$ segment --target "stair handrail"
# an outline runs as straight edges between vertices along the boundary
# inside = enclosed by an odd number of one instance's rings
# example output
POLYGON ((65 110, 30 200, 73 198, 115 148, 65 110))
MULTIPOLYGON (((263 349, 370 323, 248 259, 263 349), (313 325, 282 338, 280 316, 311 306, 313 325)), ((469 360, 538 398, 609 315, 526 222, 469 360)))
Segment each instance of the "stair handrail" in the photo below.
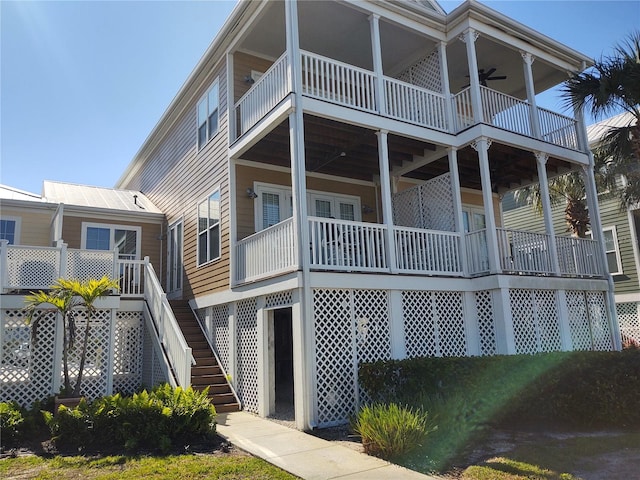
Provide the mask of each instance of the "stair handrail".
POLYGON ((151 341, 154 352, 162 359, 161 366, 162 371, 168 383, 175 388, 179 384, 174 371, 170 366, 170 361, 164 348, 160 340, 151 312, 147 303, 143 301, 143 315, 147 328, 150 333, 153 332, 150 336, 151 341))
POLYGON ((200 317, 196 313, 190 302, 189 307, 197 322, 214 356, 219 367, 223 374, 232 393, 238 404, 240 410, 242 410, 242 405, 239 397, 232 383, 231 378, 224 367, 214 346, 202 323, 200 317))
POLYGON ((180 328, 151 263, 148 256, 144 258, 144 299, 147 304, 157 334, 161 344, 164 348, 167 358, 174 372, 179 386, 186 388, 191 385, 191 366, 196 364, 191 349, 188 345, 180 328))

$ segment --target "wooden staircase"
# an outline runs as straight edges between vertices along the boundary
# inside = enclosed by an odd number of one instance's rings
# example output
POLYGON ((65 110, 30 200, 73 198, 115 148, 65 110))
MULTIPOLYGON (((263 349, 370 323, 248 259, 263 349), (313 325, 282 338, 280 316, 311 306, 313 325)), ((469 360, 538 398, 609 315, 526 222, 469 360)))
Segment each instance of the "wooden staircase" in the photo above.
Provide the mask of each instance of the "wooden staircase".
POLYGON ((191 384, 194 389, 201 391, 209 387, 208 396, 218 413, 238 411, 240 407, 227 380, 224 375, 195 316, 187 302, 183 301, 170 301, 171 308, 187 342, 197 364, 191 367, 191 384))

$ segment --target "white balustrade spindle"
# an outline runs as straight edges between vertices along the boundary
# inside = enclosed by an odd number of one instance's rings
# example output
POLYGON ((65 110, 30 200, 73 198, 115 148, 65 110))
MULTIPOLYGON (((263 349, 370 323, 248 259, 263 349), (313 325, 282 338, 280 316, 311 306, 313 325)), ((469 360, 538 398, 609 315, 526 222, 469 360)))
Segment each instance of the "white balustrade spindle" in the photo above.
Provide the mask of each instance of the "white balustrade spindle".
POLYGON ((460 234, 452 232, 438 231, 395 226, 396 253, 398 269, 403 272, 409 272, 463 276, 463 271, 460 256, 460 234))

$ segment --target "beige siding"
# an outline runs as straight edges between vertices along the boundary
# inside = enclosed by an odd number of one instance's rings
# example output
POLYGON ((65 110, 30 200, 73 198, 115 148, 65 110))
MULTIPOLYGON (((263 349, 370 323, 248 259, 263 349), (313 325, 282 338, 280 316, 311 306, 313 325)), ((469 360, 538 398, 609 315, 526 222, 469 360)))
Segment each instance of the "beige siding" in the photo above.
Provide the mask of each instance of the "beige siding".
POLYGON ((20 227, 19 244, 33 246, 51 246, 51 241, 50 235, 51 227, 51 220, 55 210, 33 209, 27 209, 8 207, 2 206, 1 217, 15 217, 20 219, 20 227))
MULTIPOLYGON (((144 165, 124 188, 139 189, 165 214, 168 222, 183 218, 184 236, 184 252, 183 259, 185 272, 183 295, 187 298, 229 288, 229 200, 227 158, 228 141, 227 126, 226 78, 225 65, 221 62, 202 83, 191 103, 184 111, 154 151, 149 154, 144 165), (221 190, 221 258, 204 266, 197 267, 197 204, 208 197, 219 186, 221 190), (197 126, 196 105, 217 77, 219 81, 220 102, 219 109, 219 131, 199 152, 197 145, 197 126)), ((163 269, 158 275, 163 279, 167 276, 163 269)))
POLYGON ((246 81, 245 78, 250 75, 252 70, 264 73, 274 62, 242 52, 235 52, 234 57, 234 103, 238 101, 250 88, 251 84, 246 81))

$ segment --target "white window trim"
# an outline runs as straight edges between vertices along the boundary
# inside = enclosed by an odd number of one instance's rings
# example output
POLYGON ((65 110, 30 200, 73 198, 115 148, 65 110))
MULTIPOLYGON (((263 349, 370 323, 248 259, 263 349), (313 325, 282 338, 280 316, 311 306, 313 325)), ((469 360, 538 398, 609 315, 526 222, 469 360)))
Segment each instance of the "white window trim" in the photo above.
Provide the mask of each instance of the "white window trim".
MULTIPOLYGON (((202 200, 197 203, 196 208, 196 266, 201 267, 206 266, 221 259, 222 255, 222 210, 221 205, 222 201, 221 188, 219 185, 208 195, 202 200), (219 204, 218 234, 219 246, 218 256, 201 263, 200 263, 200 233, 199 220, 200 204, 209 202, 209 198, 217 192, 219 195, 220 206, 219 204)), ((211 228, 209 225, 207 231, 211 228)), ((209 248, 209 242, 206 247, 209 248)))
POLYGON ((4 216, 4 215, 0 217, 1 220, 10 221, 15 221, 14 241, 13 245, 20 245, 21 227, 21 217, 13 216, 4 216))
MULTIPOLYGON (((254 202, 254 227, 256 232, 263 230, 262 206, 262 193, 272 193, 280 195, 280 209, 286 208, 288 204, 288 200, 292 195, 292 187, 261 182, 254 182, 253 189, 257 196, 254 202)), ((335 202, 351 203, 354 204, 354 213, 355 221, 361 221, 362 210, 361 207, 361 198, 357 196, 335 193, 323 191, 307 190, 307 204, 309 207, 309 216, 315 216, 315 199, 326 199, 335 202)))
MULTIPOLYGON (((613 276, 619 275, 623 275, 623 270, 622 265, 621 254, 617 234, 617 229, 615 225, 613 226, 603 227, 602 229, 603 233, 602 238, 604 245, 605 250, 605 254, 609 254, 615 250, 606 250, 606 243, 604 240, 604 232, 611 230, 615 248, 616 262, 618 269, 616 272, 608 272, 613 276)), ((593 239, 592 231, 587 231, 585 235, 589 235, 593 239)))
POLYGON ((136 251, 135 260, 139 260, 141 253, 141 241, 142 229, 138 226, 102 223, 82 222, 81 241, 81 248, 86 250, 87 230, 89 227, 110 229, 110 238, 109 242, 111 247, 110 252, 115 248, 115 229, 136 231, 136 251))
POLYGON ((202 150, 220 131, 220 114, 221 116, 220 107, 220 83, 219 78, 216 78, 206 90, 206 91, 200 98, 196 104, 196 142, 198 151, 202 150), (209 108, 208 101, 209 93, 216 85, 218 89, 218 95, 217 116, 218 118, 216 131, 211 135, 209 135, 209 108), (207 117, 205 121, 206 139, 201 145, 199 141, 199 132, 201 125, 198 117, 200 104, 203 102, 207 102, 207 117))
POLYGON ((177 295, 181 294, 184 280, 184 220, 182 217, 168 225, 167 234, 167 261, 166 284, 168 289, 169 289, 173 286, 170 283, 170 269, 173 268, 170 261, 170 232, 180 224, 182 225, 180 243, 182 246, 180 260, 180 270, 179 274, 181 278, 180 283, 180 288, 173 290, 167 290, 167 294, 177 295))
MULTIPOLYGON (((479 230, 471 230, 471 224, 473 220, 473 214, 477 214, 482 215, 485 219, 485 225, 486 223, 486 213, 484 207, 482 206, 467 204, 462 204, 461 209, 463 213, 467 213, 468 215, 469 226, 470 232, 465 232, 468 233, 479 230)), ((460 226, 464 229, 464 225, 460 226)))

